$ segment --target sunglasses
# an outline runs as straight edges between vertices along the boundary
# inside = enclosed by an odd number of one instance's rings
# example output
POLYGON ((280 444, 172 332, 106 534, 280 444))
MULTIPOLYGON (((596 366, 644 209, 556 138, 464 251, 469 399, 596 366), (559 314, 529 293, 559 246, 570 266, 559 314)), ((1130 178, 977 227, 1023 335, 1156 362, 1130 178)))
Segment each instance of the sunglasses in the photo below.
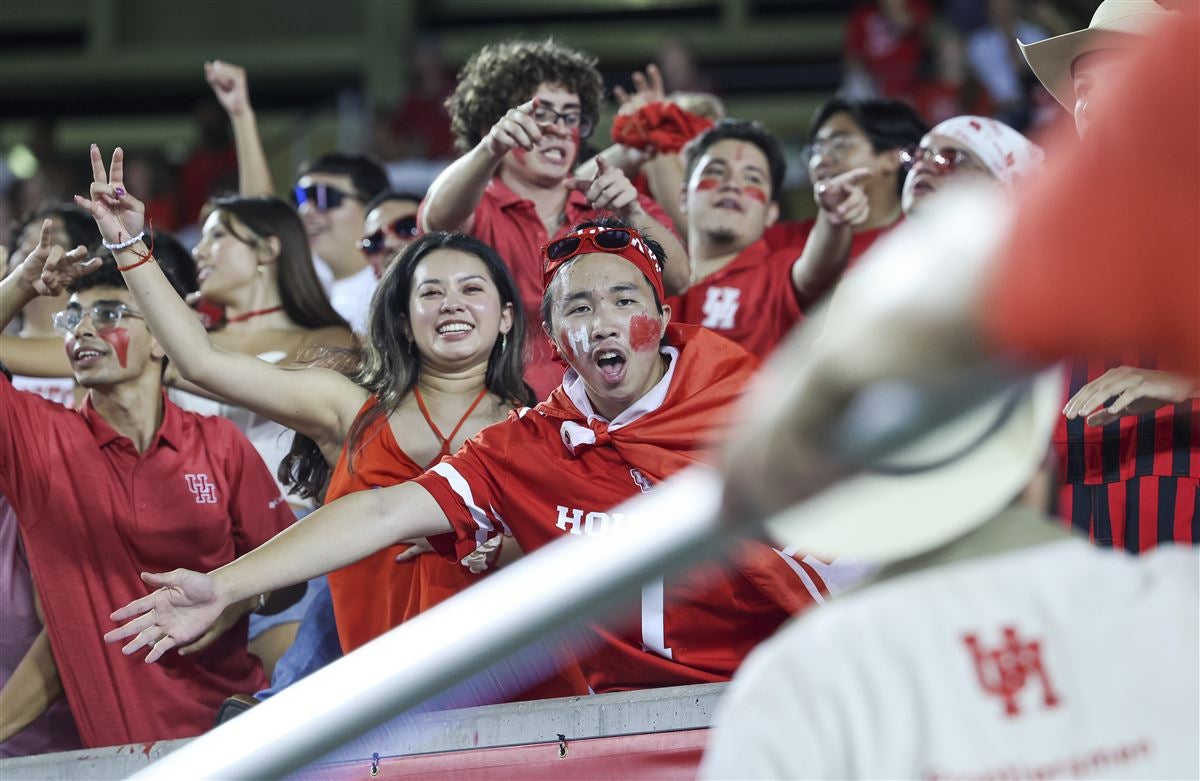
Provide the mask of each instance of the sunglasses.
POLYGON ((970 154, 962 150, 951 148, 939 149, 920 147, 914 149, 900 151, 900 158, 903 163, 910 167, 922 160, 931 165, 941 174, 949 174, 973 160, 970 154))
POLYGON ((122 317, 132 317, 144 320, 143 316, 121 303, 99 302, 86 309, 78 305, 72 305, 54 314, 52 320, 55 333, 65 336, 75 331, 85 316, 89 315, 96 330, 102 332, 114 331, 120 324, 122 317))
POLYGON ((320 211, 333 210, 341 206, 344 200, 351 199, 362 202, 366 200, 357 193, 348 193, 333 186, 322 184, 314 184, 306 187, 296 186, 293 190, 293 199, 298 209, 306 203, 311 203, 314 208, 320 211))
POLYGON ((595 228, 593 232, 568 236, 550 243, 544 248, 548 269, 551 265, 557 266, 589 250, 610 253, 620 251, 631 245, 655 265, 659 262, 642 240, 638 232, 631 229, 617 229, 595 228))
POLYGON ((420 232, 416 215, 410 215, 396 220, 360 240, 358 247, 365 255, 375 255, 386 251, 386 237, 390 235, 398 239, 405 240, 417 238, 420 232))

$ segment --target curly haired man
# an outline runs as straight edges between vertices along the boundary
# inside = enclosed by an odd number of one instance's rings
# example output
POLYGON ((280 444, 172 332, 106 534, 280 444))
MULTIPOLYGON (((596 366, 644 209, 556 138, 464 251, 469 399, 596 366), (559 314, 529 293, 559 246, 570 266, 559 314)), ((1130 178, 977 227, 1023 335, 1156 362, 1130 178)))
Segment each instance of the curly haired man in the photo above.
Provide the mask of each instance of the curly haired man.
MULTIPOLYGON (((484 47, 469 60, 460 73, 457 89, 447 102, 457 146, 464 154, 443 172, 431 186, 419 213, 420 226, 424 231, 445 230, 470 233, 495 247, 510 266, 527 312, 535 319, 542 299, 540 246, 601 213, 610 212, 661 242, 670 261, 664 272, 669 293, 685 289, 691 272, 685 250, 671 229, 669 217, 653 200, 639 195, 624 173, 601 162, 593 179, 577 179, 571 175, 583 144, 593 128, 603 93, 603 82, 592 57, 550 41, 509 41, 484 47)), ((561 381, 561 367, 554 363, 549 342, 536 340, 529 346, 526 379, 541 399, 561 381)))

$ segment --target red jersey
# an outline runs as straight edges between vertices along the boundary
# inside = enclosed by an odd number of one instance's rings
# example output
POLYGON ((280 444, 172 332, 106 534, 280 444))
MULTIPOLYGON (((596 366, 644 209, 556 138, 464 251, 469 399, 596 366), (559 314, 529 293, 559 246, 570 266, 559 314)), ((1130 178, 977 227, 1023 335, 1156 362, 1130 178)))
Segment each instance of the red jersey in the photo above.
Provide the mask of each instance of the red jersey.
POLYGON ((690 286, 683 295, 669 298, 673 321, 703 326, 736 342, 761 359, 765 359, 802 316, 795 294, 792 278, 792 268, 800 253, 799 247, 772 251, 765 240, 761 239, 745 249, 722 268, 690 286))
POLYGON ((138 574, 184 567, 202 572, 221 566, 267 541, 294 521, 294 516, 256 451, 230 421, 183 411, 164 397, 162 424, 146 451, 139 454, 129 439, 117 433, 86 400, 81 411, 73 411, 29 393, 16 391, 6 379, 0 379, 0 489, 16 510, 62 684, 85 745, 107 746, 195 736, 211 728, 218 706, 231 694, 258 691, 266 684, 259 661, 247 652, 247 621, 245 617, 202 652, 186 656, 170 653, 154 666, 121 654, 120 645, 105 645, 101 635, 114 628, 110 611, 148 592, 138 574))
MULTIPOLYGON (((1132 553, 1146 552, 1161 543, 1191 544, 1200 540, 1200 402, 1195 400, 1169 405, 1141 416, 1125 416, 1103 427, 1087 426, 1084 417, 1069 421, 1062 415, 1053 437, 1060 481, 1059 511, 1063 519, 1099 545, 1121 547, 1132 553)), ((1155 368, 1152 362, 1126 355, 1122 360, 1081 361, 1073 363, 1064 396, 1064 402, 1108 370, 1121 365, 1155 368)))
MULTIPOLYGON (((713 461, 711 446, 720 441, 731 405, 757 367, 757 360, 738 346, 699 327, 671 325, 668 332, 671 366, 663 380, 649 393, 610 423, 594 413, 579 379, 571 372, 549 399, 533 409, 515 412, 504 422, 487 428, 416 481, 436 499, 455 531, 431 540, 443 552, 460 559, 487 539, 508 529, 524 550, 531 551, 564 535, 600 535, 622 523, 650 523, 655 519, 609 514, 612 508, 690 464, 713 461)), ((791 615, 814 601, 792 561, 759 542, 741 544, 732 566, 706 565, 645 587, 638 612, 594 628, 601 640, 601 649, 581 663, 592 690, 599 692, 728 680, 746 654, 791 615)))
MULTIPOLYGON (((814 219, 800 222, 778 222, 766 229, 762 238, 771 250, 795 250, 795 257, 798 258, 815 224, 814 219)), ((867 252, 880 237, 901 224, 903 217, 892 224, 855 234, 852 240, 847 270, 854 267, 861 256, 867 252)))
MULTIPOLYGON (((473 215, 472 234, 494 248, 506 262, 512 274, 527 317, 525 379, 539 399, 545 398, 562 380, 562 366, 553 360, 548 338, 544 334, 540 318, 540 310, 543 293, 541 246, 572 231, 575 225, 600 216, 581 191, 571 190, 564 208, 564 221, 554 237, 549 237, 532 201, 520 197, 496 176, 488 185, 473 215)), ((674 233, 669 216, 649 197, 639 196, 640 206, 661 225, 664 232, 674 233)))

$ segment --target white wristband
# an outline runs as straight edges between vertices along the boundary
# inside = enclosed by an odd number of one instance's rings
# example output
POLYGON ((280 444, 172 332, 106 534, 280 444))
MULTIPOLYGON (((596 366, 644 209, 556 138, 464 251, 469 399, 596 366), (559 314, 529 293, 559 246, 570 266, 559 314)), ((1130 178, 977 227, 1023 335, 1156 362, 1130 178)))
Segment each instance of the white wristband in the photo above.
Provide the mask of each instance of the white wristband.
POLYGON ((125 249, 132 246, 143 239, 145 234, 143 230, 137 234, 124 242, 112 243, 102 240, 102 243, 105 248, 111 251, 115 251, 125 249))

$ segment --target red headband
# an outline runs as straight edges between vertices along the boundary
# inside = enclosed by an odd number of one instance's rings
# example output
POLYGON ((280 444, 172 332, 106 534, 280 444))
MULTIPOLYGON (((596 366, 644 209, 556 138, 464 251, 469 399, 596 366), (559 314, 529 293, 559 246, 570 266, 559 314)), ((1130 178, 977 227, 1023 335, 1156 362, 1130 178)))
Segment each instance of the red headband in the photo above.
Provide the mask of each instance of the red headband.
POLYGON ((560 268, 575 257, 592 252, 618 255, 631 263, 643 273, 654 290, 660 303, 665 300, 662 262, 637 230, 630 228, 589 227, 574 232, 544 245, 541 249, 543 261, 543 291, 547 290, 560 268))

